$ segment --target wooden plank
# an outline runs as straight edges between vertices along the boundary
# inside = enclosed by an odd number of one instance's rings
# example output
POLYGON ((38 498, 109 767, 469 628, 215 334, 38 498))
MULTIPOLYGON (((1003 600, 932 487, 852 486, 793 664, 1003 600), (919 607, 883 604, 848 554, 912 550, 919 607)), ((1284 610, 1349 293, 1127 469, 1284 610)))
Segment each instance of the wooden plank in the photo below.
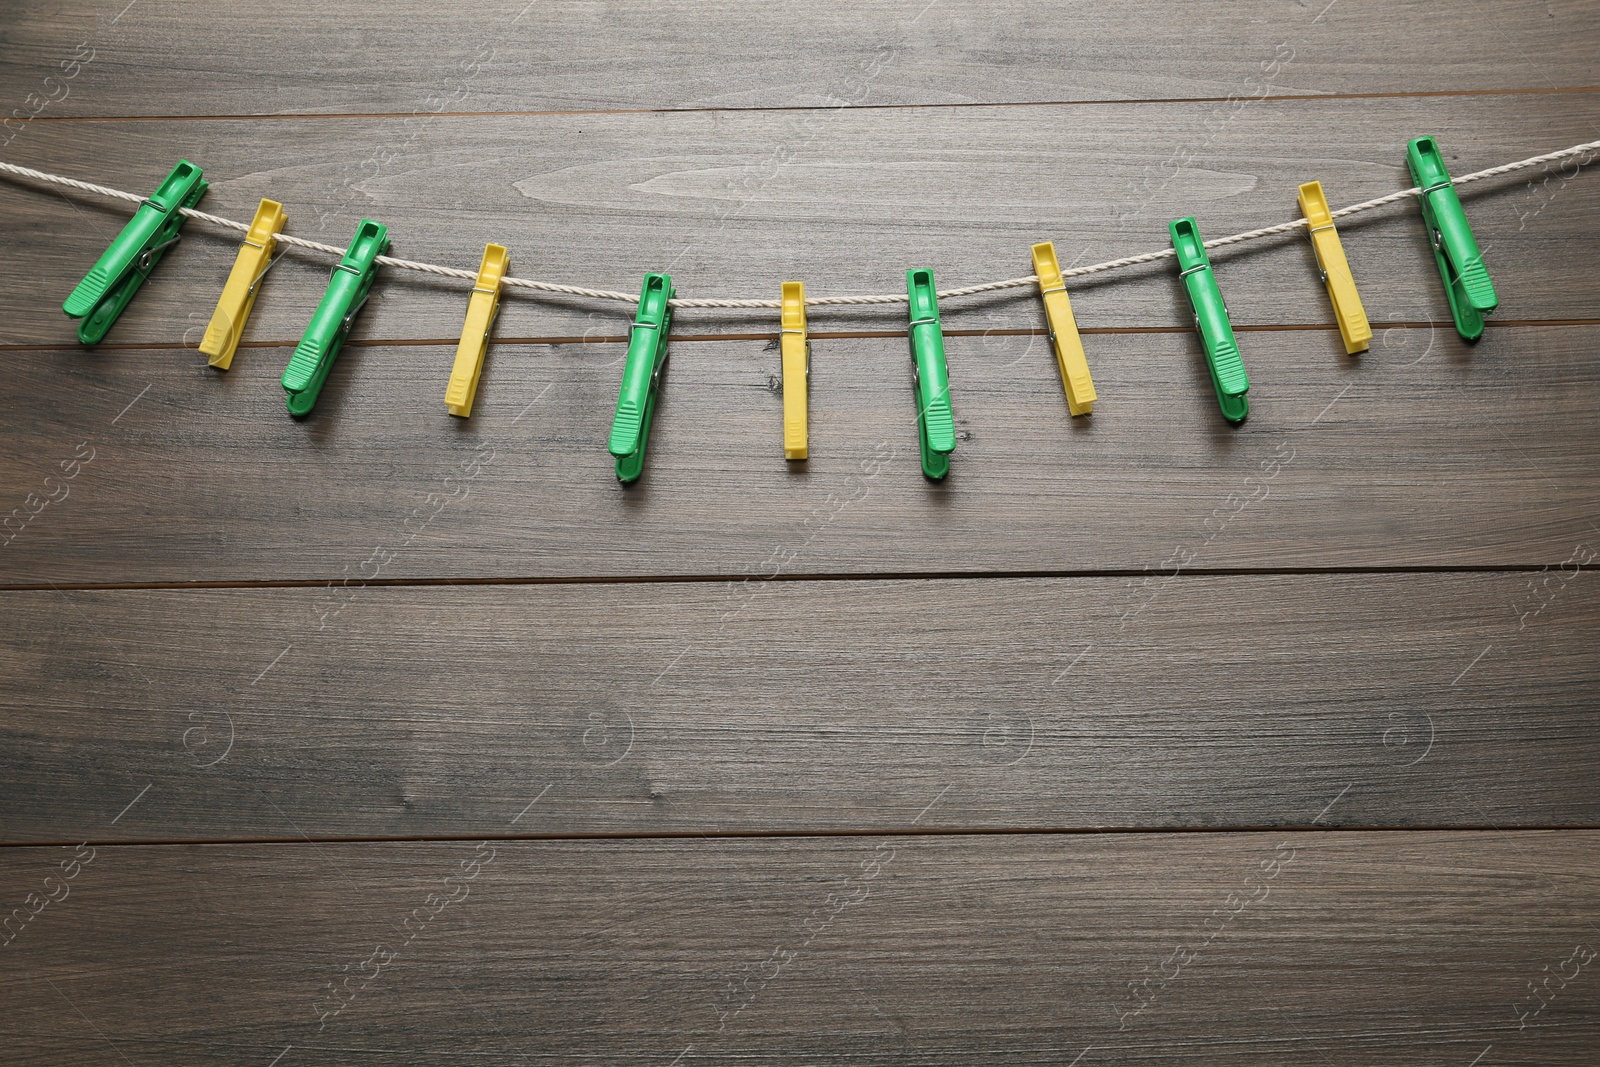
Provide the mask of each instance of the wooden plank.
POLYGON ((992 103, 1329 93, 1439 92, 1513 88, 1537 90, 1600 83, 1590 43, 1600 31, 1600 18, 1590 6, 1486 0, 1467 18, 1441 18, 1421 2, 1390 4, 1359 0, 1289 9, 1261 0, 1192 12, 1147 0, 1104 10, 1068 7, 1047 12, 1018 0, 999 4, 826 2, 786 9, 748 3, 575 3, 530 7, 525 0, 506 0, 477 7, 469 24, 451 7, 406 0, 372 11, 342 11, 334 18, 316 0, 277 0, 228 11, 190 0, 111 11, 90 4, 34 1, 13 4, 0 50, 0 98, 33 109, 25 94, 54 98, 40 117, 532 110, 714 108, 992 103), (1416 55, 1396 52, 1397 27, 1425 25, 1416 55), (91 56, 66 83, 43 83, 70 56, 91 56), (1501 47, 1484 47, 1484 26, 1493 26, 1501 47))
POLYGON ((139 840, 669 832, 1147 827, 1588 825, 1600 822, 1600 740, 1595 733, 1600 587, 1588 573, 1594 549, 1549 574, 1184 578, 1149 585, 1123 579, 724 583, 5 593, 0 820, 10 841, 139 840))
MULTIPOLYGON (((34 128, 9 153, 16 162, 147 192, 180 156, 193 155, 216 182, 205 207, 247 221, 263 194, 287 204, 290 232, 343 246, 363 215, 390 225, 398 256, 474 268, 488 239, 510 246, 517 276, 633 292, 645 270, 670 270, 682 296, 775 298, 781 279, 803 277, 817 296, 902 291, 907 266, 931 265, 945 287, 1029 274, 1031 243, 1053 237, 1066 264, 1090 263, 1165 248, 1167 219, 1195 213, 1211 237, 1294 218, 1297 183, 1316 176, 1340 206, 1407 188, 1403 144, 1421 132, 1437 133, 1459 173, 1594 139, 1592 93, 1371 100, 1358 109, 1318 100, 1263 101, 1236 110, 1220 103, 814 112, 228 122, 95 122, 34 128), (1194 154, 1180 172, 1174 150, 1194 154)), ((1502 319, 1595 319, 1594 286, 1569 264, 1600 259, 1600 180, 1573 168, 1510 179, 1467 200, 1501 296, 1502 319)), ((76 343, 59 303, 126 219, 127 209, 40 191, 0 181, 0 255, 21 280, 0 290, 0 343, 76 343)), ((1403 204, 1343 232, 1370 314, 1377 322, 1448 320, 1442 288, 1414 208, 1403 204)), ((207 236, 193 223, 191 238, 170 255, 108 338, 117 343, 197 344, 237 247, 238 235, 207 236)), ((1217 257, 1219 276, 1238 324, 1325 324, 1332 319, 1304 237, 1284 237, 1217 257)), ((367 339, 446 339, 460 336, 465 284, 409 274, 384 279, 357 330, 367 339)), ((1084 327, 1187 326, 1190 320, 1167 263, 1076 287, 1075 308, 1084 327)), ((326 284, 329 258, 286 256, 265 282, 246 336, 256 342, 294 343, 326 284)), ((499 323, 502 337, 556 338, 619 334, 627 322, 625 304, 516 298, 499 323)), ((946 306, 951 329, 1023 328, 1038 322, 1037 298, 1022 290, 946 306)), ((813 330, 898 329, 901 308, 817 310, 813 330)), ((773 330, 773 313, 695 312, 679 316, 682 332, 773 330)))
POLYGON ((353 347, 339 360, 313 417, 299 424, 286 416, 279 379, 288 351, 246 348, 226 376, 181 350, 11 351, 0 355, 9 390, 0 403, 0 493, 27 523, 0 551, 0 579, 9 584, 303 580, 389 579, 814 574, 1140 571, 1186 558, 1189 569, 1558 565, 1594 536, 1600 439, 1599 327, 1495 328, 1470 351, 1444 329, 1382 329, 1370 356, 1347 359, 1334 332, 1241 333, 1252 384, 1250 420, 1235 430, 1223 421, 1192 334, 1091 335, 1088 347, 1101 398, 1094 415, 1072 421, 1043 336, 950 337, 953 399, 961 440, 944 484, 921 477, 905 342, 898 338, 820 339, 813 344, 811 461, 793 466, 783 460, 775 342, 676 343, 642 481, 627 490, 617 485, 604 444, 615 403, 621 344, 494 347, 471 421, 450 418, 442 402, 453 347, 353 347), (386 563, 361 566, 381 546, 386 563))
MULTIPOLYGON (((1326 833, 1246 834, 405 843, 352 845, 101 847, 4 951, 6 1010, 0 1024, 10 1063, 164 1063, 409 1064, 476 1060, 553 1065, 788 1062, 1065 1064, 1346 1063, 1590 1065, 1596 1042, 1596 833, 1326 833)), ((0 859, 7 904, 23 902, 75 849, 8 849, 0 859)))

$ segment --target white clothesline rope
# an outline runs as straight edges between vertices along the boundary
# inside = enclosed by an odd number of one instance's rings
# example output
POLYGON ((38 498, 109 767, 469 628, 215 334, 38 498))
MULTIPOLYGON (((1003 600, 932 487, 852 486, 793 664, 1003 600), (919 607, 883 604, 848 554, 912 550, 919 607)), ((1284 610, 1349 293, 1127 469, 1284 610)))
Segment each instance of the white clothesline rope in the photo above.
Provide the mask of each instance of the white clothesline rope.
MULTIPOLYGON (((1453 178, 1458 186, 1598 151, 1600 141, 1593 141, 1453 178)), ((637 304, 637 294, 557 284, 507 276, 501 279, 504 287, 595 299, 637 304)), ((0 171, 138 204, 144 201, 144 196, 0 161, 0 171)), ((1175 256, 1173 248, 1061 271, 1064 278, 1075 278, 1163 260, 1175 256)), ((780 300, 744 299, 674 299, 670 302, 674 308, 745 309, 780 309, 780 300)), ((473 271, 378 255, 377 262, 384 266, 475 282, 478 275, 473 271)), ((1301 218, 1271 226, 1203 242, 1209 250, 1303 229, 1308 220, 1301 218)), ((908 303, 907 294, 872 295, 806 298, 807 306, 888 305, 908 303)), ((941 300, 1038 284, 1037 275, 1026 276, 936 292, 941 300)), ((1330 212, 1335 220, 1372 210, 1418 195, 1421 188, 1414 187, 1330 212)), ((282 244, 341 257, 345 249, 281 233, 275 239, 282 244)), ((180 208, 183 215, 245 234, 250 228, 246 224, 190 208, 180 208)))

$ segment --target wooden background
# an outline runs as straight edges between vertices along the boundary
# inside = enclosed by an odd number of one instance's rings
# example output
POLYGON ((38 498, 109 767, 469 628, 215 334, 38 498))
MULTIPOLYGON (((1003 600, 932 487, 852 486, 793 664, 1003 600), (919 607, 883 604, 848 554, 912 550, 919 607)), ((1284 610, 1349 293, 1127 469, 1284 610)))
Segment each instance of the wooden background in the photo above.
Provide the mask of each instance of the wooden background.
MULTIPOLYGON (((1600 368, 1600 174, 1570 165, 1475 185, 1465 200, 1503 301, 1479 345, 1458 342, 1413 206, 1401 204, 1341 228, 1376 334, 1369 354, 1345 357, 1303 236, 1216 255, 1252 382, 1250 420, 1223 423, 1170 266, 1108 275, 1073 289, 1100 398, 1092 418, 1069 420, 1034 293, 945 303, 958 447, 945 484, 921 478, 901 310, 813 310, 812 460, 783 462, 774 316, 683 311, 643 481, 622 490, 604 450, 629 316, 625 306, 508 296, 471 421, 448 417, 442 396, 466 300, 458 283, 385 273, 310 419, 290 420, 277 379, 326 280, 328 260, 291 252, 268 275, 232 372, 216 373, 195 350, 238 241, 194 222, 101 347, 82 349, 58 305, 128 215, 95 197, 0 179, 0 500, 29 512, 65 461, 78 473, 0 552, 0 1044, 7 1062, 138 1064, 1330 1064, 1592 1064, 1600 1041, 1600 664, 1600 368)), ((943 288, 1027 273, 1034 240, 1081 264, 1163 247, 1167 219, 1193 213, 1211 237, 1294 218, 1296 185, 1320 178, 1337 206, 1406 188, 1405 140, 1434 133, 1458 174, 1600 137, 1600 4, 1478 0, 1467 5, 1261 0, 1224 5, 979 3, 385 3, 18 0, 0 22, 0 106, 12 113, 0 159, 144 193, 182 156, 206 168, 209 211, 247 221, 261 195, 286 204, 290 232, 342 246, 363 216, 391 226, 396 256, 472 267, 488 239, 509 245, 515 275, 621 290, 666 269, 684 296, 773 297, 794 276, 814 295, 898 291, 908 266, 932 266, 943 288)))

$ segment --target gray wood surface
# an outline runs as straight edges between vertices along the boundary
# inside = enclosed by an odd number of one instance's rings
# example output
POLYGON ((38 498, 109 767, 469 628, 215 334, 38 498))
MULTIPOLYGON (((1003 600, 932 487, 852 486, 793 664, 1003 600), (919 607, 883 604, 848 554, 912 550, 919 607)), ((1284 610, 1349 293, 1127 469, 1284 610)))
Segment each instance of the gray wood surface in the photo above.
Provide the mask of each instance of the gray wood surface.
POLYGON ((84 42, 95 52, 48 116, 275 114, 302 112, 420 114, 443 112, 909 105, 1248 96, 1274 94, 1468 92, 1600 85, 1600 67, 1589 45, 1600 28, 1593 4, 1476 0, 1461 17, 1442 17, 1424 0, 1284 4, 1266 0, 1205 6, 1179 17, 1157 0, 1110 5, 1037 4, 1014 0, 979 7, 942 0, 837 0, 786 7, 725 2, 545 3, 497 0, 470 10, 416 0, 340 9, 333 17, 319 0, 253 3, 249 17, 222 15, 201 0, 144 1, 124 16, 122 6, 22 0, 9 4, 0 51, 0 99, 23 98, 84 42), (1396 25, 1412 26, 1405 54, 1397 54, 1396 25))
POLYGON ((1597 327, 1494 328, 1471 350, 1445 328, 1382 329, 1371 354, 1351 360, 1331 331, 1241 332, 1252 383, 1250 420, 1237 429, 1223 422, 1193 333, 1103 334, 1086 338, 1101 399, 1093 416, 1071 420, 1044 336, 958 336, 947 340, 960 441, 946 483, 929 484, 920 473, 906 342, 901 337, 824 339, 813 342, 811 461, 784 462, 774 341, 676 342, 642 482, 620 488, 604 448, 620 380, 621 343, 494 347, 470 422, 449 417, 442 402, 453 346, 353 347, 342 356, 311 419, 291 420, 278 382, 288 349, 245 348, 226 375, 208 369, 196 352, 173 349, 0 351, 10 391, 0 402, 0 488, 18 507, 83 446, 95 457, 0 553, 5 584, 524 577, 535 578, 1127 571, 1150 569, 1558 566, 1582 543, 1600 545, 1596 463, 1600 432, 1597 327))
MULTIPOLYGON (((1502 306, 1476 347, 1456 341, 1414 204, 1340 224, 1376 336, 1369 355, 1345 357, 1303 236, 1215 255, 1252 382, 1250 420, 1223 424, 1169 264, 1073 286, 1100 399, 1091 419, 1069 420, 1032 291, 945 302, 959 446, 945 484, 920 476, 901 310, 814 312, 811 461, 783 463, 773 314, 681 313, 644 480, 621 490, 603 448, 619 376, 627 306, 508 298, 471 421, 447 417, 441 398, 466 299, 460 284, 385 274, 310 420, 289 420, 277 378, 327 280, 328 260, 292 253, 269 274, 233 371, 218 375, 194 351, 238 242, 193 224, 100 349, 81 349, 59 303, 128 216, 126 206, 0 181, 0 502, 0 680, 0 1060, 44 1064, 930 1064, 1590 1065, 1600 1041, 1595 993, 1600 497, 1599 175, 1569 166, 1465 190, 1502 306)), ((263 195, 286 203, 290 232, 341 245, 363 216, 391 225, 397 256, 474 267, 486 240, 509 244, 516 275, 632 291, 646 269, 671 271, 683 296, 770 297, 797 276, 813 295, 900 291, 906 267, 932 266, 943 288, 1026 274, 1038 239, 1077 265, 1165 247, 1167 220, 1192 212, 1210 238, 1294 218, 1297 183, 1320 178, 1336 206, 1406 188, 1404 142, 1435 133, 1458 175, 1598 137, 1600 5, 1519 1, 1172 4, 746 3, 383 4, 17 1, 0 18, 0 159, 146 193, 181 155, 206 167, 209 210, 246 221, 263 195)))
MULTIPOLYGON (((390 226, 396 256, 475 269, 487 240, 509 246, 515 276, 635 293, 646 270, 671 272, 681 296, 776 298, 781 280, 802 278, 813 295, 903 292, 906 268, 930 265, 943 288, 1031 274, 1030 244, 1053 239, 1065 264, 1100 262, 1168 247, 1167 221, 1193 213, 1207 236, 1224 236, 1295 218, 1297 185, 1315 177, 1339 206, 1409 188, 1403 146, 1420 133, 1436 134, 1460 174, 1593 140, 1596 93, 1363 100, 1358 107, 1317 100, 1020 108, 452 118, 426 122, 361 118, 272 122, 115 122, 27 126, 8 150, 10 161, 147 194, 181 156, 193 156, 215 182, 202 207, 247 222, 263 195, 285 203, 289 232, 343 247, 364 215, 390 226), (1195 160, 1179 171, 1171 157, 1186 148, 1195 160), (263 152, 256 130, 281 147, 263 152)), ((1500 295, 1502 320, 1596 318, 1592 280, 1570 265, 1600 257, 1600 183, 1556 170, 1506 178, 1466 200, 1500 295)), ((0 299, 0 343, 75 344, 74 328, 58 306, 131 213, 127 206, 39 191, 0 180, 0 256, 30 265, 29 286, 9 287, 0 299)), ((1343 227, 1349 257, 1374 321, 1446 322, 1449 313, 1416 208, 1402 203, 1343 227)), ((238 247, 237 233, 204 237, 195 222, 190 237, 167 258, 107 338, 111 343, 197 344, 238 247)), ((1303 235, 1217 255, 1218 280, 1240 325, 1333 322, 1303 235)), ((467 285, 408 273, 381 281, 356 335, 387 340, 459 338, 467 285)), ((1073 289, 1081 327, 1187 326, 1191 321, 1169 263, 1073 289)), ((266 278, 246 338, 293 345, 325 287, 332 258, 286 256, 266 278)), ((621 334, 630 318, 627 305, 516 298, 497 325, 502 336, 547 339, 621 334)), ((950 329, 1018 328, 1040 324, 1038 297, 1022 290, 942 307, 950 329)), ((774 313, 687 312, 676 321, 681 333, 776 331, 774 313)), ((902 330, 903 308, 817 311, 813 330, 902 330)))
MULTIPOLYGON (((1593 833, 1288 833, 1253 834, 922 837, 635 841, 474 841, 361 845, 104 847, 4 950, 7 1002, 0 1030, 10 1062, 345 1064, 508 1062, 552 1065, 787 1062, 1080 1064, 1347 1063, 1589 1065, 1595 1044, 1593 833)), ((0 859, 7 884, 32 887, 77 853, 71 849, 11 849, 0 859)))
POLYGON ((514 831, 534 834, 1138 827, 1592 825, 1600 822, 1600 762, 1592 649, 1600 635, 1600 584, 1575 562, 1547 573, 1130 579, 700 583, 8 593, 10 633, 0 652, 0 672, 11 680, 0 701, 0 822, 7 840, 151 840, 495 835, 536 798, 514 831))

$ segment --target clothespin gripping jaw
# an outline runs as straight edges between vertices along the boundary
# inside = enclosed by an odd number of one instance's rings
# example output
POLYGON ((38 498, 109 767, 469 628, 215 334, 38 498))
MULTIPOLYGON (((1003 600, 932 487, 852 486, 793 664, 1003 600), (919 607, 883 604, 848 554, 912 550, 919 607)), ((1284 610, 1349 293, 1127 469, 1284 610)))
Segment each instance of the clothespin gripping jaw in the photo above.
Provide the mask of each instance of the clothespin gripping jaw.
POLYGON ((672 315, 671 300, 674 294, 670 275, 649 272, 644 278, 636 317, 632 327, 608 450, 615 458, 616 477, 625 485, 636 481, 642 473, 648 439, 661 378, 667 359, 667 345, 672 315))
POLYGON ((314 405, 357 314, 368 298, 377 270, 377 257, 388 252, 390 242, 386 227, 371 220, 363 220, 339 263, 332 270, 328 287, 292 356, 282 378, 289 412, 297 417, 308 414, 314 405))
POLYGON ((208 187, 200 168, 182 159, 145 201, 63 303, 63 310, 69 317, 81 319, 77 332, 81 343, 92 344, 100 342, 171 245, 177 242, 186 217, 180 209, 196 207, 208 187))
POLYGON ((782 371, 783 435, 785 458, 792 461, 808 459, 808 395, 810 358, 803 282, 782 282, 780 350, 782 371))
POLYGON ((469 301, 467 313, 445 396, 445 403, 450 414, 465 418, 470 416, 488 345, 489 335, 499 310, 503 278, 509 268, 509 254, 506 247, 490 243, 486 247, 469 301))
POLYGON ((1229 422, 1240 423, 1248 414, 1247 392, 1249 383, 1235 339, 1227 307, 1218 287, 1195 218, 1188 217, 1172 221, 1169 226, 1180 274, 1190 303, 1221 411, 1229 422))
POLYGON ((222 370, 228 370, 242 336, 243 329, 254 304, 262 278, 272 261, 277 235, 286 223, 286 215, 281 203, 263 198, 227 279, 208 327, 198 347, 199 351, 209 356, 209 365, 222 370))
POLYGON ((1435 139, 1429 135, 1411 140, 1407 146, 1407 163, 1413 180, 1420 190, 1419 201, 1429 239, 1459 334, 1466 340, 1476 340, 1484 332, 1483 316, 1497 308, 1498 299, 1479 248, 1435 139))
POLYGON ((948 475, 950 454, 957 444, 949 390, 948 370, 932 270, 919 268, 907 271, 909 307, 909 336, 918 410, 919 439, 923 474, 931 479, 941 479, 948 475))

